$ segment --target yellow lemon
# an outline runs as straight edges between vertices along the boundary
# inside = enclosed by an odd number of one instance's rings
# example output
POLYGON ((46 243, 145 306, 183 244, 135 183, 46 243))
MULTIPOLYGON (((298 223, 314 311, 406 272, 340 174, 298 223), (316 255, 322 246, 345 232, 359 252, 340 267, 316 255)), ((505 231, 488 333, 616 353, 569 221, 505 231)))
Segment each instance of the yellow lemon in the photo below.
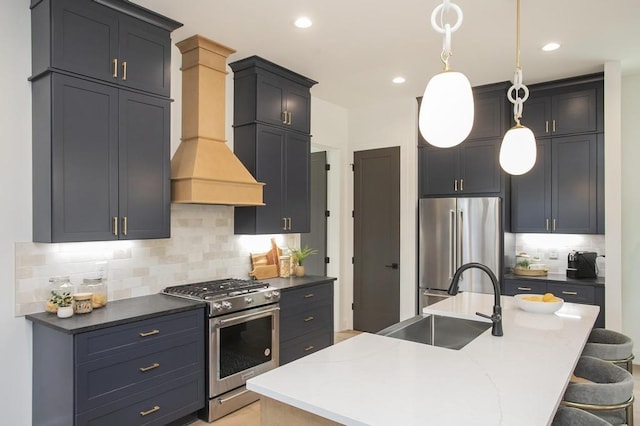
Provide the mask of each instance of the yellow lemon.
POLYGON ((556 297, 551 293, 545 293, 542 298, 542 301, 545 302, 554 302, 556 301, 556 297))

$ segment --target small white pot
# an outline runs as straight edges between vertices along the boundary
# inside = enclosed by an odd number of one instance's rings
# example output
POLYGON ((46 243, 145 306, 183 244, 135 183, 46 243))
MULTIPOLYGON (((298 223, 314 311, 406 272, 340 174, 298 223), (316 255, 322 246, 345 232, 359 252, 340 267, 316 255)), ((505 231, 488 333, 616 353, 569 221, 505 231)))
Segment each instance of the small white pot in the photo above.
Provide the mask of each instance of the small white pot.
POLYGON ((64 307, 58 307, 57 314, 58 318, 67 318, 73 316, 74 311, 73 310, 73 306, 66 306, 64 307))

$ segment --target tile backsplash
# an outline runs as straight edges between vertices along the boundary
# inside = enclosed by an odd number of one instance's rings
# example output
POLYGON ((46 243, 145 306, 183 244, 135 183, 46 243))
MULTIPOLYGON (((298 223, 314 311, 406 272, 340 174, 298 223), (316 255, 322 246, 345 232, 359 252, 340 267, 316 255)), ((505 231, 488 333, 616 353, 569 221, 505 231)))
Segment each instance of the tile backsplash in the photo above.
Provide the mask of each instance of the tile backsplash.
POLYGON ((81 284, 84 278, 97 276, 97 262, 107 262, 107 280, 109 301, 157 293, 167 286, 229 277, 246 278, 251 268, 250 253, 268 251, 271 247, 270 238, 275 237, 280 248, 297 247, 299 243, 299 234, 246 236, 233 235, 233 207, 212 205, 192 205, 172 204, 172 226, 170 239, 47 244, 18 241, 15 245, 15 312, 17 316, 42 311, 48 294, 49 278, 57 276, 69 276, 74 285, 81 284))
MULTIPOLYGON (((598 253, 598 255, 605 255, 605 235, 551 234, 515 234, 515 238, 516 254, 524 252, 530 256, 540 258, 541 263, 545 264, 551 273, 565 274, 567 266, 567 257, 570 252, 574 250, 579 251, 592 251, 598 253)), ((598 257, 596 262, 599 270, 598 276, 605 276, 605 257, 598 257)))

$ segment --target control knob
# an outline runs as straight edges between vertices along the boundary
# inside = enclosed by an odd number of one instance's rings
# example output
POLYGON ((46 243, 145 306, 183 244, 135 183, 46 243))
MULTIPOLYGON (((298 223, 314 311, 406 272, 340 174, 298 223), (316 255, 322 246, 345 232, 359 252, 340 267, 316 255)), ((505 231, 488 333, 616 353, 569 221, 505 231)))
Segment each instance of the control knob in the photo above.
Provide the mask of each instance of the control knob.
POLYGON ((213 309, 215 309, 217 311, 221 311, 222 309, 222 305, 218 303, 213 303, 212 305, 213 309))
POLYGON ((232 304, 231 303, 227 301, 223 301, 222 304, 222 308, 226 309, 227 310, 228 310, 232 308, 232 304))
POLYGON ((246 302, 244 303, 251 304, 253 301, 254 300, 250 297, 245 297, 244 301, 246 302))

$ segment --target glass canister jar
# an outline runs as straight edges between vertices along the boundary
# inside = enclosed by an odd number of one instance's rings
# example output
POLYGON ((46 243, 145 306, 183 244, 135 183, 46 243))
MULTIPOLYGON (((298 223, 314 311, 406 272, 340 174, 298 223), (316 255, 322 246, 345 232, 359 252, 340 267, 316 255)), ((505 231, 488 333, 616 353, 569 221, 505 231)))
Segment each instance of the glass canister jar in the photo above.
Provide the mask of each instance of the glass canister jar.
POLYGON ((93 308, 92 301, 92 293, 76 293, 74 296, 74 314, 84 314, 92 312, 93 308))
POLYGON ((286 278, 290 277, 291 271, 291 263, 290 256, 281 256, 279 257, 279 261, 280 277, 282 278, 286 278))
POLYGON ((60 276, 58 277, 52 277, 49 279, 48 294, 48 298, 45 304, 45 311, 52 313, 56 313, 58 309, 57 301, 59 296, 72 295, 76 292, 76 287, 71 282, 69 276, 60 276))
POLYGON ((92 295, 91 302, 92 300, 92 308, 95 309, 100 308, 106 306, 107 302, 107 286, 103 279, 98 277, 98 278, 83 278, 83 284, 81 287, 81 291, 84 293, 91 293, 92 295))

